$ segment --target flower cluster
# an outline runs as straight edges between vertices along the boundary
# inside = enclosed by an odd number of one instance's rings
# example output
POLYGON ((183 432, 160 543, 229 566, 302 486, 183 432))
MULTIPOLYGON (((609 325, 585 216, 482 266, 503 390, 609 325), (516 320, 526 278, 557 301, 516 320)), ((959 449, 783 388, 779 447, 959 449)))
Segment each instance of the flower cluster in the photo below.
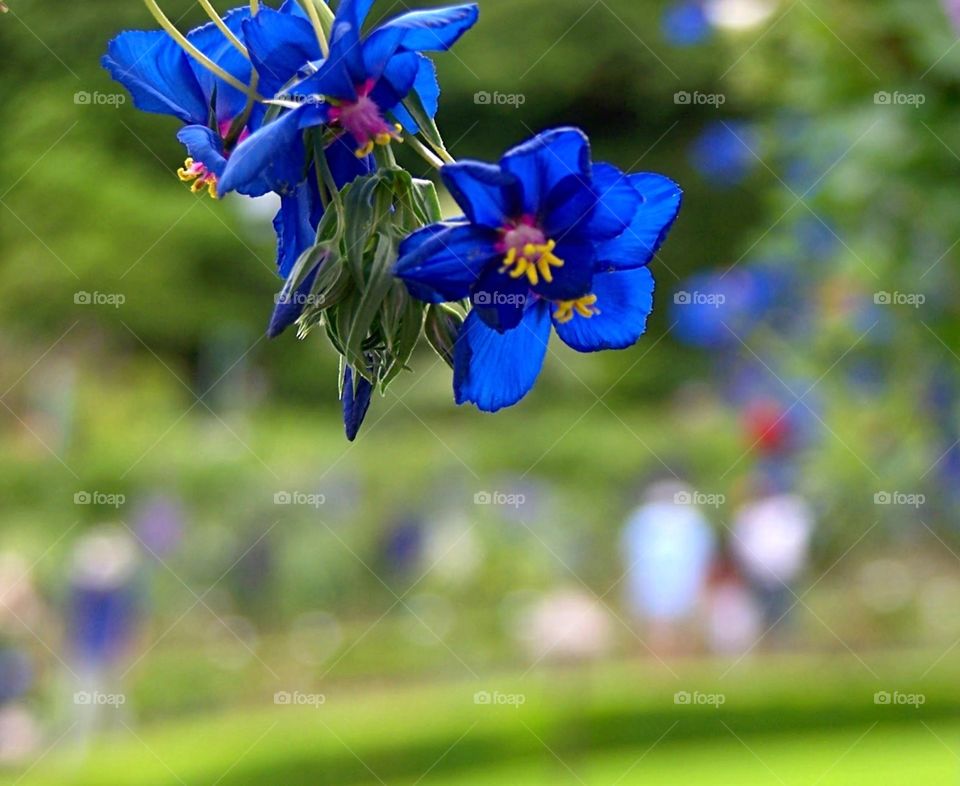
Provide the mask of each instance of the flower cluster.
POLYGON ((103 67, 129 90, 138 109, 173 116, 184 124, 177 135, 187 155, 177 174, 192 190, 218 199, 233 191, 248 197, 277 194, 277 270, 284 283, 268 326, 270 337, 296 323, 301 336, 321 326, 341 357, 341 398, 348 439, 355 438, 377 387, 382 391, 406 366, 421 335, 453 367, 455 398, 490 412, 516 403, 531 389, 543 363, 552 329, 568 345, 582 352, 630 347, 643 334, 652 306, 653 280, 647 267, 679 211, 681 192, 671 180, 656 174, 625 174, 609 164, 593 163, 585 134, 571 127, 548 131, 506 153, 497 165, 452 159, 434 122, 440 93, 433 62, 425 53, 447 51, 479 18, 476 4, 407 12, 365 31, 373 0, 340 0, 335 15, 323 0, 288 0, 277 10, 255 0, 220 17, 207 0, 200 0, 212 22, 183 35, 152 0, 144 1, 163 29, 122 33, 109 44, 103 67), (405 143, 434 166, 465 215, 443 221, 433 182, 415 179, 395 162, 391 145, 405 143))

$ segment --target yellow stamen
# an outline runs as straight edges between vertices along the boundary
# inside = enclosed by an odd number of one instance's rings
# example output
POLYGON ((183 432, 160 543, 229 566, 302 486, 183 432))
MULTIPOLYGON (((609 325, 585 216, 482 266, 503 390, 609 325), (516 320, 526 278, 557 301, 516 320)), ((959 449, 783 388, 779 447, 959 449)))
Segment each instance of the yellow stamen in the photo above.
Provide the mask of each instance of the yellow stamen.
POLYGON ((602 312, 594 306, 598 299, 594 293, 574 300, 555 301, 556 309, 554 313, 554 319, 561 324, 565 324, 572 320, 576 313, 587 319, 602 312))
POLYGON ((177 175, 180 181, 186 183, 190 183, 191 192, 196 194, 206 188, 211 198, 217 199, 217 177, 206 169, 202 164, 197 164, 193 159, 188 157, 184 162, 184 166, 177 170, 177 175))
POLYGON ((404 141, 401 135, 402 127, 399 123, 394 124, 394 131, 387 131, 376 134, 373 140, 368 140, 366 144, 356 150, 355 155, 359 158, 364 158, 372 153, 376 146, 386 146, 394 141, 401 143, 404 141))
POLYGON ((548 283, 552 283, 553 279, 552 267, 563 267, 564 261, 552 254, 556 246, 555 241, 551 240, 543 244, 528 243, 523 246, 521 255, 515 247, 511 247, 504 258, 500 273, 509 271, 510 278, 517 279, 526 275, 531 286, 536 286, 541 278, 548 283))

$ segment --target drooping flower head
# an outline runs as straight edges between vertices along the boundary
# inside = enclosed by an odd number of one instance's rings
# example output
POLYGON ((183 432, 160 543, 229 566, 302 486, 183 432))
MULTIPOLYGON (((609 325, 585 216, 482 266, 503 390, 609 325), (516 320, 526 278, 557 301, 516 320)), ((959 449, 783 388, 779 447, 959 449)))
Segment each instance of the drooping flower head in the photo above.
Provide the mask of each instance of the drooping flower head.
POLYGON ((681 198, 679 186, 659 174, 625 174, 609 164, 592 164, 588 140, 579 129, 563 128, 547 132, 508 152, 497 165, 466 161, 445 166, 440 175, 466 217, 432 225, 412 235, 402 245, 396 271, 414 296, 432 303, 470 298, 473 308, 464 324, 455 348, 454 386, 457 403, 472 402, 488 412, 516 403, 530 390, 543 364, 552 324, 563 342, 582 352, 629 347, 643 334, 652 305, 653 278, 646 268, 678 214, 681 198))
MULTIPOLYGON (((175 40, 162 30, 140 31, 124 31, 111 41, 101 63, 114 79, 124 85, 132 95, 134 105, 143 111, 175 116, 185 124, 177 136, 187 149, 188 157, 177 173, 196 192, 205 189, 215 198, 218 179, 222 174, 232 149, 254 129, 260 113, 252 113, 242 128, 234 128, 235 121, 243 115, 248 97, 235 86, 216 76, 188 55, 175 40)), ((251 64, 212 21, 188 33, 186 40, 220 68, 239 82, 249 84, 251 76, 251 64)), ((243 22, 251 16, 248 8, 238 8, 226 13, 222 21, 234 35, 239 35, 243 22)), ((261 182, 251 182, 245 192, 259 195, 268 191, 261 182)))
POLYGON ((427 117, 436 115, 439 93, 434 64, 422 52, 447 50, 477 21, 478 7, 473 4, 411 12, 399 16, 365 34, 361 30, 374 0, 342 0, 332 26, 329 56, 321 59, 310 24, 289 14, 262 12, 245 26, 254 63, 269 62, 271 74, 264 89, 277 91, 272 95, 297 105, 244 142, 230 162, 220 187, 220 194, 243 189, 247 183, 269 171, 272 181, 297 181, 306 157, 301 135, 306 128, 327 125, 352 139, 358 158, 370 154, 377 145, 386 145, 399 136, 398 126, 410 133, 417 133, 417 124, 402 102, 414 93, 427 117))

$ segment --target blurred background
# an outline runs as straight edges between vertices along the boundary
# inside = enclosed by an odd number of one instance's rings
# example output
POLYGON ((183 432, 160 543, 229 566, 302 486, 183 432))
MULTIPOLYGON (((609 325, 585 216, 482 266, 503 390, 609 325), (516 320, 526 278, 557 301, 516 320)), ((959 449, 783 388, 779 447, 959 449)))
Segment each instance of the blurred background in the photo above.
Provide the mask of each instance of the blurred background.
MULTIPOLYGON (((550 125, 578 124, 592 136, 596 159, 671 175, 687 193, 680 219, 652 268, 659 286, 649 334, 630 351, 580 356, 554 342, 538 387, 522 404, 493 418, 452 404, 450 373, 426 348, 372 411, 356 444, 343 440, 334 355, 322 336, 263 338, 276 290, 269 202, 196 198, 174 176, 184 157, 173 120, 139 113, 97 65, 108 40, 122 29, 154 26, 140 2, 64 3, 12 0, 1 17, 3 150, 0 175, 0 779, 13 784, 495 784, 852 784, 956 783, 960 748, 960 472, 958 256, 960 141, 960 3, 935 0, 481 0, 481 22, 452 53, 436 57, 444 89, 439 122, 454 155, 486 159, 550 125)), ((167 0, 162 5, 183 30, 205 19, 194 2, 167 0)), ((404 4, 379 2, 374 14, 394 15, 404 4)))

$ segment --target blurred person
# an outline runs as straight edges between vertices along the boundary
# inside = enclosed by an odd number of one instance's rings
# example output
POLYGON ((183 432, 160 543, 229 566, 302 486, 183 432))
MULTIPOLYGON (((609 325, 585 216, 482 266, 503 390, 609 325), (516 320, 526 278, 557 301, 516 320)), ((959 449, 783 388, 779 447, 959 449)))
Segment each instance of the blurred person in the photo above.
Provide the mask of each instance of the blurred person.
POLYGON ((130 654, 138 626, 141 602, 136 573, 141 559, 135 541, 124 529, 105 527, 80 537, 74 547, 71 561, 66 616, 71 673, 74 678, 73 703, 78 716, 77 732, 82 739, 87 737, 125 703, 125 696, 119 688, 120 669, 130 654))
POLYGON ((610 615, 596 598, 579 589, 559 589, 547 593, 531 602, 520 614, 516 635, 523 644, 529 657, 536 662, 543 660, 580 660, 596 658, 609 652, 613 639, 610 615))
POLYGON ((731 547, 737 562, 761 600, 766 624, 771 628, 786 615, 794 600, 793 586, 808 564, 810 553, 810 544, 814 529, 814 519, 812 511, 804 498, 797 494, 777 492, 769 483, 760 496, 742 505, 734 515, 731 547))
POLYGON ((627 567, 626 579, 629 605, 633 614, 648 626, 650 647, 655 651, 670 653, 691 649, 683 643, 681 627, 694 618, 705 587, 716 541, 712 528, 698 506, 694 492, 682 482, 669 480, 655 483, 646 490, 644 503, 632 513, 626 525, 622 540, 623 557, 627 567))
POLYGON ((708 646, 711 652, 722 655, 740 655, 750 650, 763 634, 763 611, 755 595, 740 573, 734 560, 727 554, 720 554, 714 565, 707 590, 705 623, 708 646))

